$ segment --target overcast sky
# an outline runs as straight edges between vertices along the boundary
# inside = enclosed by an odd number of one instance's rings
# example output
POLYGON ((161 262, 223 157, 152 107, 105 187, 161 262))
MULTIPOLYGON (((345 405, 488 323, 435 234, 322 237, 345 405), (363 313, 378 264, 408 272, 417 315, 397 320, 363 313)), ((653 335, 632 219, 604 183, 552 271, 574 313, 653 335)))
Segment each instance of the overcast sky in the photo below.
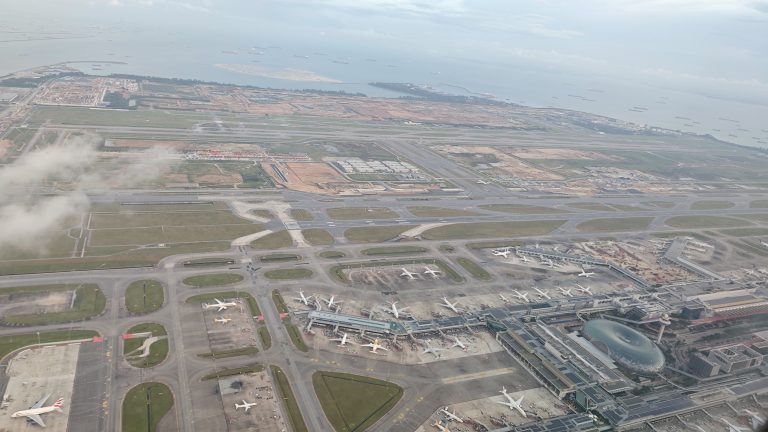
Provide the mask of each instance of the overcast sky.
POLYGON ((340 44, 376 52, 406 50, 416 56, 426 54, 509 66, 524 65, 562 72, 625 80, 719 97, 768 105, 768 0, 348 0, 56 0, 4 0, 4 10, 8 15, 67 23, 86 22, 109 26, 113 23, 156 27, 164 25, 176 30, 267 36, 292 46, 307 45, 307 51, 340 44))

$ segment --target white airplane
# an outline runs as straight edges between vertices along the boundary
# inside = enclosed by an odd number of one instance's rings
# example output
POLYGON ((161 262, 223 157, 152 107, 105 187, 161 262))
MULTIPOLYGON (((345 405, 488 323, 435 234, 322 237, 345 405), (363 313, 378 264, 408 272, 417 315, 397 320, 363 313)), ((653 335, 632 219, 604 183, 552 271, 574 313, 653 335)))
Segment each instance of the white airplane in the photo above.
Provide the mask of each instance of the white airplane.
POLYGON ((302 290, 299 291, 300 297, 293 299, 304 304, 308 306, 309 304, 309 300, 314 297, 313 295, 305 296, 302 290))
POLYGON ((530 302, 530 300, 528 298, 528 293, 521 293, 517 290, 514 290, 515 296, 520 300, 526 303, 530 302))
POLYGON ((477 179, 477 184, 486 185, 487 185, 490 183, 484 180, 480 179, 478 181, 477 179))
POLYGON ((753 430, 759 430, 766 423, 766 419, 753 411, 746 409, 741 410, 751 418, 752 426, 753 430))
POLYGON ((766 248, 768 248, 768 242, 764 241, 761 241, 761 245, 766 248))
POLYGON ((235 409, 244 408, 246 413, 248 412, 250 408, 256 405, 256 403, 248 403, 247 401, 243 400, 242 399, 242 404, 235 403, 235 409))
POLYGON ((372 348, 369 352, 373 353, 377 353, 377 350, 380 349, 387 351, 389 351, 389 350, 380 344, 380 340, 377 338, 371 343, 366 344, 362 344, 359 346, 372 348))
POLYGON ((347 343, 347 339, 348 335, 345 331, 345 334, 344 332, 341 338, 328 339, 331 341, 336 341, 340 342, 338 346, 343 346, 347 343))
POLYGON ((756 276, 758 274, 753 270, 747 269, 743 269, 743 271, 752 276, 756 276))
POLYGON ((409 279, 410 280, 414 280, 417 273, 414 273, 409 271, 405 268, 402 268, 403 273, 400 274, 401 277, 405 277, 409 279))
POLYGON ((454 344, 450 347, 458 347, 466 351, 468 347, 467 346, 466 344, 461 341, 458 337, 453 336, 452 339, 454 340, 454 344))
POLYGON ((555 267, 555 266, 554 262, 550 259, 549 258, 545 258, 544 263, 545 264, 550 267, 555 267))
POLYGON ((509 298, 500 293, 498 295, 501 300, 505 303, 509 303, 512 301, 509 298))
POLYGON ((326 303, 329 308, 329 309, 334 307, 335 304, 337 306, 344 302, 342 301, 336 301, 335 299, 335 295, 333 295, 327 300, 323 299, 326 303))
POLYGON ((15 412, 10 416, 13 418, 26 417, 30 421, 35 423, 41 427, 45 427, 45 424, 40 416, 42 414, 49 413, 54 411, 58 412, 62 412, 63 403, 64 399, 62 398, 57 399, 53 405, 49 406, 43 406, 51 394, 48 394, 43 397, 28 409, 15 412))
POLYGON ((447 416, 449 418, 460 423, 463 423, 463 419, 461 419, 457 414, 456 416, 455 410, 452 412, 448 411, 448 407, 444 407, 446 408, 441 409, 441 412, 447 416))
POLYGON ((441 348, 430 347, 428 340, 426 343, 425 341, 425 348, 422 353, 425 354, 429 353, 434 355, 436 359, 441 357, 441 355, 439 352, 445 350, 441 348))
POLYGON ((584 277, 589 278, 595 274, 594 272, 586 272, 582 266, 582 270, 578 275, 578 277, 584 277))
POLYGON ((233 319, 229 318, 220 317, 214 319, 214 322, 218 323, 225 324, 231 321, 233 319))
POLYGON ((521 404, 524 398, 524 395, 520 397, 520 399, 516 401, 508 394, 505 387, 503 387, 500 393, 504 395, 507 401, 497 401, 495 402, 506 406, 513 410, 517 410, 523 417, 527 417, 526 413, 523 409, 521 404))
POLYGON ((433 278, 438 278, 441 271, 432 269, 430 267, 426 266, 424 267, 425 269, 424 274, 428 274, 433 278))
POLYGON ((452 310, 455 313, 459 313, 459 311, 457 308, 458 302, 459 301, 452 303, 447 299, 447 297, 443 297, 442 299, 444 303, 440 303, 438 304, 442 306, 452 310))
POLYGON ((547 290, 540 290, 539 288, 535 287, 534 287, 540 298, 549 300, 552 298, 551 297, 548 293, 550 292, 547 290))
POLYGON ((501 256, 506 259, 511 252, 510 250, 495 250, 492 252, 494 256, 501 256))
POLYGON ((561 287, 559 287, 560 292, 563 296, 572 297, 573 297, 573 294, 571 293, 572 289, 570 288, 566 289, 561 287))
POLYGON ((525 263, 527 263, 529 260, 526 255, 520 255, 520 259, 525 263))
POLYGON ((219 309, 216 311, 220 312, 230 307, 233 307, 237 306, 237 302, 223 302, 218 299, 214 299, 215 303, 204 304, 204 306, 205 310, 215 308, 219 309))
POLYGON ((437 428, 438 428, 439 431, 444 432, 451 432, 447 427, 443 426, 441 422, 439 421, 434 421, 436 422, 432 425, 437 428))
POLYGON ((587 286, 588 287, 584 287, 578 284, 576 284, 577 288, 583 293, 590 295, 592 294, 591 291, 591 287, 587 286))
POLYGON ((398 309, 396 306, 397 302, 393 302, 392 304, 391 302, 391 309, 387 309, 387 312, 391 313, 396 319, 400 319, 399 318, 400 313, 404 312, 409 307, 406 307, 398 309))
POLYGON ((721 418, 721 422, 722 421, 727 424, 729 428, 729 432, 745 432, 749 431, 749 429, 744 427, 734 425, 724 418, 721 418))

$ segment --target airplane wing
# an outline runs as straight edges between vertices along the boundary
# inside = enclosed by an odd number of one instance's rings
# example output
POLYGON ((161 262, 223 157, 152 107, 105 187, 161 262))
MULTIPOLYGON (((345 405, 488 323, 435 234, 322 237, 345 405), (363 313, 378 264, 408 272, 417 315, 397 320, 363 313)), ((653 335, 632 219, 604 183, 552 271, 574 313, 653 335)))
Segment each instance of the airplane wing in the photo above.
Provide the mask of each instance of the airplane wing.
POLYGON ((33 414, 35 415, 30 415, 26 416, 27 418, 35 423, 41 427, 46 427, 46 426, 39 414, 33 414))
POLYGON ((29 408, 31 409, 35 409, 40 408, 44 405, 47 400, 51 395, 52 394, 48 394, 44 396, 33 405, 29 408))

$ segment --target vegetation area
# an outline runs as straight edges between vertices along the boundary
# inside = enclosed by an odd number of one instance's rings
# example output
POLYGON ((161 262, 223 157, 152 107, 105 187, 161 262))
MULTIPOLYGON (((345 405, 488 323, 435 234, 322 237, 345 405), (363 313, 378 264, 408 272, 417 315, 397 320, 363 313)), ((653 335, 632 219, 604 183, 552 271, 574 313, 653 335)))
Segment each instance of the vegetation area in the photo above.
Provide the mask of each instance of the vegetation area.
POLYGON ((285 322, 284 324, 291 340, 295 347, 299 350, 303 352, 308 352, 308 348, 305 343, 301 334, 301 330, 294 324, 290 322, 285 322))
POLYGON ((227 350, 219 351, 202 353, 197 355, 198 357, 207 359, 210 358, 220 359, 221 358, 228 358, 240 356, 253 355, 258 353, 258 348, 254 346, 246 346, 227 350))
POLYGON ((279 367, 273 365, 270 368, 277 388, 285 404, 285 408, 291 423, 292 429, 295 432, 309 432, 304 421, 298 404, 287 378, 283 372, 279 367))
POLYGON ((258 334, 264 350, 268 350, 272 345, 272 341, 271 336, 267 327, 265 326, 259 326, 257 329, 258 334))
POLYGON ((235 261, 233 259, 225 258, 202 258, 200 259, 196 259, 183 262, 183 266, 188 267, 207 267, 231 265, 235 264, 235 261))
POLYGON ((415 216, 418 217, 451 217, 474 216, 478 214, 472 211, 460 209, 426 206, 410 206, 406 209, 415 216))
POLYGON ((422 237, 429 240, 442 240, 465 239, 510 237, 543 235, 552 232, 563 224, 565 220, 540 220, 538 221, 521 221, 499 222, 471 223, 461 223, 442 226, 430 229, 422 233, 422 237))
POLYGON ((302 230, 302 234, 307 242, 314 246, 325 246, 334 244, 334 239, 332 235, 327 231, 322 229, 316 228, 306 229, 302 230))
POLYGON ((267 271, 263 274, 267 279, 279 280, 302 279, 308 278, 314 273, 307 268, 297 267, 296 268, 284 269, 276 269, 267 271))
POLYGON ((99 335, 97 332, 89 330, 63 330, 59 331, 33 333, 17 334, 0 336, 0 360, 10 353, 18 349, 28 346, 38 344, 38 342, 43 344, 50 343, 75 340, 89 339, 99 335))
MULTIPOLYGON (((141 353, 134 351, 141 347, 147 337, 138 337, 123 340, 123 352, 127 360, 132 366, 142 368, 148 368, 156 366, 164 361, 168 354, 169 348, 169 342, 167 338, 161 339, 151 345, 148 356, 141 358, 135 356, 141 353)), ((126 333, 142 333, 149 332, 154 336, 167 336, 167 331, 162 325, 155 323, 142 323, 134 326, 128 329, 126 333)))
POLYGON ((363 376, 341 373, 320 371, 313 374, 313 385, 321 405, 330 423, 337 432, 352 432, 363 431, 370 427, 398 403, 403 394, 403 389, 395 384, 385 381, 363 376))
POLYGON ((240 375, 245 374, 261 372, 264 370, 264 366, 260 364, 253 364, 249 365, 235 368, 231 368, 221 369, 211 373, 204 375, 201 379, 201 381, 205 381, 215 379, 240 375))
POLYGON ((420 258, 418 259, 407 259, 387 261, 382 261, 370 262, 372 261, 341 264, 332 267, 329 271, 332 276, 343 283, 351 283, 345 271, 345 270, 375 267, 392 266, 421 265, 433 265, 438 267, 442 272, 446 276, 454 282, 459 283, 464 281, 463 277, 457 273, 454 269, 442 260, 431 258, 420 258))
POLYGON ((339 208, 330 208, 326 210, 326 212, 330 218, 337 220, 356 220, 379 219, 394 219, 399 217, 399 214, 388 208, 384 207, 341 207, 339 208))
POLYGON ((393 255, 416 254, 424 253, 428 251, 428 249, 423 247, 415 246, 409 246, 405 245, 403 246, 381 247, 370 248, 362 250, 361 253, 364 255, 372 256, 381 255, 393 255))
POLYGON ((160 421, 170 410, 174 403, 174 398, 172 392, 166 385, 156 382, 147 382, 138 385, 130 389, 123 400, 122 411, 122 426, 121 430, 124 432, 156 432, 160 421))
POLYGON ((211 302, 217 299, 224 301, 227 299, 235 299, 237 298, 246 300, 252 315, 252 316, 257 317, 261 315, 260 309, 256 301, 251 294, 243 291, 228 291, 224 292, 219 292, 195 295, 188 298, 185 302, 192 304, 196 303, 211 302))
POLYGON ((566 213, 568 211, 556 208, 535 205, 513 204, 489 204, 487 205, 480 205, 479 208, 486 210, 518 214, 549 214, 566 213))
POLYGON ((753 200, 752 202, 751 200, 749 207, 752 208, 759 208, 763 209, 768 208, 768 200, 753 200))
POLYGON ((52 285, 33 287, 20 287, 8 288, 0 290, 0 295, 4 294, 32 292, 43 293, 57 291, 74 291, 75 298, 71 308, 60 312, 40 313, 28 313, 2 316, 3 324, 14 326, 28 326, 64 323, 87 320, 102 313, 106 305, 106 299, 103 293, 96 284, 82 284, 78 285, 70 284, 68 285, 52 285))
POLYGON ((751 227, 749 228, 738 228, 724 229, 719 231, 722 233, 730 236, 737 237, 747 237, 768 236, 768 228, 760 227, 751 227))
POLYGON ((608 205, 600 203, 569 203, 568 206, 574 208, 585 210, 606 212, 611 211, 615 211, 617 210, 608 205))
POLYGON ((686 229, 711 228, 724 228, 750 225, 750 223, 745 221, 728 217, 718 216, 711 216, 702 215, 698 216, 676 216, 668 218, 665 222, 668 226, 686 229))
POLYGON ((210 121, 210 117, 200 113, 185 113, 181 114, 160 110, 123 111, 95 109, 75 107, 45 106, 36 106, 28 122, 36 125, 48 122, 55 124, 84 125, 111 126, 109 127, 130 126, 149 128, 175 128, 186 129, 191 128, 196 124, 210 121))
POLYGON ((290 312, 282 296, 276 288, 272 292, 272 298, 278 312, 282 314, 290 312))
POLYGON ((387 241, 396 237, 404 232, 416 227, 412 225, 398 225, 396 226, 381 226, 359 227, 355 227, 345 230, 344 235, 350 242, 359 243, 378 243, 387 241))
POLYGON ((506 247, 519 246, 523 246, 525 242, 519 241, 512 240, 514 241, 491 241, 473 242, 466 244, 467 248, 472 249, 493 249, 506 247))
POLYGON ((290 211, 290 214, 293 219, 297 221, 310 221, 314 220, 314 216, 308 211, 309 210, 292 208, 290 211))
POLYGON ((641 204, 662 208, 671 208, 677 205, 673 202, 667 201, 650 201, 648 202, 644 202, 641 204))
POLYGON ((647 228, 654 218, 650 217, 631 217, 629 218, 606 218, 594 219, 582 222, 576 226, 577 230, 585 232, 601 232, 624 231, 639 231, 647 228))
POLYGON ((138 280, 131 283, 126 289, 125 300, 126 309, 132 314, 138 315, 150 313, 160 309, 164 302, 164 292, 162 284, 158 281, 154 280, 138 280))
POLYGON ((276 253, 274 254, 266 255, 259 257, 260 261, 265 263, 272 262, 295 261, 301 260, 302 258, 301 256, 296 254, 282 253, 276 253))
POLYGON ((473 260, 463 257, 456 258, 456 262, 460 265, 474 277, 474 278, 482 280, 487 281, 492 279, 491 275, 486 270, 473 260))
POLYGON ((318 255, 323 258, 330 259, 334 259, 343 258, 347 255, 343 252, 339 251, 328 250, 330 251, 324 251, 319 253, 318 255))
POLYGON ((293 246, 293 240, 290 234, 287 230, 282 230, 280 231, 274 232, 251 242, 251 247, 255 249, 274 249, 285 248, 293 246))
POLYGON ((211 274, 207 274, 188 277, 183 280, 184 285, 192 286, 197 288, 201 287, 205 287, 227 285, 241 282, 244 278, 242 275, 234 273, 215 273, 211 274))
POLYGON ((703 200, 701 201, 697 201, 691 204, 690 209, 693 210, 712 210, 727 209, 732 207, 735 205, 733 202, 713 200, 703 200))

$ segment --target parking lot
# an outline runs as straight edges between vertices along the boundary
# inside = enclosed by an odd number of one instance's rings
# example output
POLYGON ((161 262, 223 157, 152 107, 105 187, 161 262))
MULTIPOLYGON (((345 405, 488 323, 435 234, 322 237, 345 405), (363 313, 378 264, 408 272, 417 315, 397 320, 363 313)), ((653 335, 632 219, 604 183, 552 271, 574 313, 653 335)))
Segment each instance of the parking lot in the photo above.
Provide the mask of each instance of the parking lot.
POLYGON ((286 421, 282 414, 269 372, 265 370, 261 372, 247 374, 220 381, 227 390, 222 392, 222 402, 230 431, 250 431, 279 432, 287 430, 286 421), (256 403, 246 411, 244 407, 236 408, 235 404, 241 404, 245 403, 256 403))

